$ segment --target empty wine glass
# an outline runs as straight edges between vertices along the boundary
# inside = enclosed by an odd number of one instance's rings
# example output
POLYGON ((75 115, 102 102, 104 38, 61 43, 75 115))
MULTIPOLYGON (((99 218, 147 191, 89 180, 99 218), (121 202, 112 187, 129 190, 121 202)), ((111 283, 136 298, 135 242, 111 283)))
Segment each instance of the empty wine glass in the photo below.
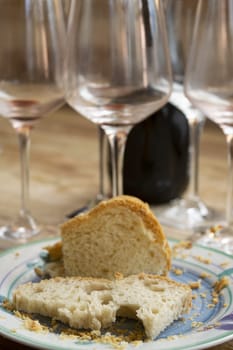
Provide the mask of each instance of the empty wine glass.
POLYGON ((74 0, 71 4, 71 8, 68 29, 67 69, 66 94, 68 103, 78 112, 85 117, 100 126, 105 132, 108 137, 112 153, 111 161, 112 165, 112 196, 122 194, 122 167, 126 138, 132 126, 163 106, 167 102, 171 89, 171 79, 170 64, 166 38, 166 31, 163 13, 162 1, 146 0, 129 0, 119 1, 103 0, 99 2, 92 0, 86 0, 80 3, 74 0))
POLYGON ((41 1, 35 0, 0 0, 0 32, 2 37, 0 48, 0 114, 9 120, 18 135, 21 165, 21 207, 19 215, 12 224, 0 228, 0 240, 10 240, 9 244, 20 243, 39 233, 40 229, 30 212, 28 187, 29 179, 29 161, 30 131, 44 115, 57 109, 64 103, 64 90, 63 86, 64 78, 65 26, 63 18, 63 5, 61 0, 45 0, 41 1))
POLYGON ((206 206, 199 196, 199 183, 198 179, 199 173, 199 152, 200 138, 205 120, 205 116, 201 111, 194 107, 184 94, 184 78, 187 60, 188 55, 192 38, 193 28, 197 4, 197 1, 189 0, 167 0, 165 8, 168 32, 168 37, 173 73, 173 89, 169 101, 184 113, 189 124, 189 185, 185 195, 181 198, 176 199, 167 204, 154 208, 155 212, 160 221, 165 225, 186 231, 186 232, 194 230, 198 227, 208 225, 210 221, 218 220, 218 214, 206 206))
MULTIPOLYGON (((199 0, 194 32, 192 47, 191 48, 185 84, 185 89, 187 96, 193 104, 203 112, 206 116, 219 125, 226 137, 228 148, 228 166, 229 164, 228 176, 226 212, 226 219, 224 223, 213 229, 206 230, 199 240, 202 243, 216 246, 230 253, 233 253, 233 228, 232 224, 233 182, 233 114, 233 44, 233 0, 199 0)), ((195 239, 195 235, 191 238, 195 239)))

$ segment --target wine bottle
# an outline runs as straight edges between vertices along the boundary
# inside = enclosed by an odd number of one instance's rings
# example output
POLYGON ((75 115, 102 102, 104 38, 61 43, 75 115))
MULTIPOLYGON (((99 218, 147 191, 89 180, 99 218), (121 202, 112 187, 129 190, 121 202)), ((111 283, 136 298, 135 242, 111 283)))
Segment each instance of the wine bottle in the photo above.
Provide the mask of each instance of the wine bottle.
POLYGON ((188 167, 189 157, 188 151, 189 143, 189 128, 187 120, 184 114, 172 104, 168 103, 164 107, 135 126, 130 133, 127 141, 124 160, 124 167, 123 178, 124 194, 134 195, 151 204, 160 204, 165 203, 182 195, 187 187, 189 179, 188 167))

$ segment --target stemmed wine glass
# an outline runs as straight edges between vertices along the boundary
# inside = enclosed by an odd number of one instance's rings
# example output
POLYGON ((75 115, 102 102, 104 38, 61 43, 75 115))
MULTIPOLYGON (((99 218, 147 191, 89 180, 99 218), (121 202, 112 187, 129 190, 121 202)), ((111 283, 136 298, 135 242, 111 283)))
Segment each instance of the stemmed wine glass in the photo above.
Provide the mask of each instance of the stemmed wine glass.
POLYGON ((199 183, 198 179, 199 173, 199 152, 200 138, 205 120, 205 116, 201 111, 194 107, 184 94, 184 78, 187 60, 191 42, 197 4, 197 1, 189 0, 168 0, 165 6, 166 18, 168 33, 168 39, 170 51, 173 74, 173 89, 169 101, 184 113, 187 119, 189 126, 189 185, 185 195, 181 198, 176 199, 167 204, 155 208, 154 210, 161 223, 167 226, 173 227, 187 231, 195 230, 198 227, 207 225, 211 221, 218 218, 217 213, 212 209, 208 208, 206 204, 202 201, 199 195, 199 183))
POLYGON ((103 0, 99 2, 92 0, 87 0, 80 2, 72 0, 68 29, 66 93, 67 101, 76 111, 101 127, 105 132, 109 140, 112 154, 111 160, 112 164, 112 196, 122 194, 122 170, 125 145, 127 136, 133 125, 139 122, 155 111, 162 107, 167 101, 171 90, 171 76, 169 56, 166 38, 166 31, 163 13, 162 1, 146 0, 129 0, 119 1, 103 0))
MULTIPOLYGON (((206 230, 199 240, 201 243, 216 246, 230 253, 233 253, 233 231, 232 220, 233 198, 233 92, 233 25, 233 0, 199 0, 192 45, 191 47, 185 83, 185 89, 187 96, 193 105, 200 109, 203 113, 220 127, 225 135, 228 148, 228 177, 226 211, 226 218, 224 223, 213 230, 206 230)), ((191 238, 195 239, 195 235, 191 238)))
POLYGON ((41 1, 35 0, 0 0, 0 32, 2 36, 0 48, 0 114, 10 121, 18 136, 21 166, 21 208, 18 216, 13 223, 0 228, 0 240, 8 240, 10 244, 23 242, 40 232, 40 228, 30 213, 28 188, 29 180, 29 163, 30 131, 44 115, 57 109, 64 103, 64 72, 65 34, 65 25, 63 15, 63 5, 61 0, 45 0, 41 1))

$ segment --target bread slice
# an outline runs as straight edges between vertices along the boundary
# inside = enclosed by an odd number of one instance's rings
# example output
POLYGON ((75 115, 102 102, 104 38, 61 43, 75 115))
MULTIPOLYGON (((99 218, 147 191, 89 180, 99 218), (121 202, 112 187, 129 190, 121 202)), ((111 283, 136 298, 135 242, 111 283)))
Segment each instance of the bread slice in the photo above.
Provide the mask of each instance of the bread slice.
POLYGON ((115 321, 117 316, 122 316, 132 318, 137 318, 142 321, 147 337, 152 339, 158 336, 160 332, 177 319, 184 313, 188 312, 191 305, 192 295, 191 289, 186 285, 170 280, 166 277, 143 274, 133 275, 123 278, 121 276, 114 280, 74 277, 70 277, 66 278, 58 277, 36 283, 28 283, 17 287, 13 294, 13 305, 17 310, 26 312, 39 314, 59 320, 73 328, 98 330, 108 327, 115 321))
POLYGON ((163 232, 162 228, 147 204, 134 197, 122 195, 102 202, 86 214, 80 215, 68 221, 61 226, 62 250, 65 272, 65 276, 81 276, 105 278, 114 278, 115 273, 119 272, 126 276, 142 272, 162 275, 166 275, 170 268, 171 260, 171 252, 166 238, 163 232))

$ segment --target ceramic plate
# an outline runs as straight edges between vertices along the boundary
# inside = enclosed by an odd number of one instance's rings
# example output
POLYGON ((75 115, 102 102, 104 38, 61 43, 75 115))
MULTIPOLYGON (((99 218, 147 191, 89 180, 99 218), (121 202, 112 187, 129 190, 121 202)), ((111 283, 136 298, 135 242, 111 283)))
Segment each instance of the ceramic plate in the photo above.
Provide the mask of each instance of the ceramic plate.
MULTIPOLYGON (((193 290, 194 297, 192 311, 182 319, 176 321, 163 332, 157 339, 153 341, 137 343, 137 345, 129 343, 124 343, 124 349, 151 350, 156 348, 156 350, 180 350, 201 349, 216 345, 227 341, 233 338, 233 258, 219 251, 199 246, 194 246, 190 249, 182 249, 173 260, 173 264, 170 277, 178 281, 189 283, 201 280, 200 288, 193 290), (213 288, 213 284, 224 275, 228 275, 229 279, 229 285, 223 289, 220 295, 218 303, 214 305, 212 294, 213 288)), ((113 345, 90 341, 78 340, 77 338, 63 337, 57 332, 38 332, 27 330, 24 325, 23 320, 17 317, 9 311, 6 311, 0 304, 0 334, 16 342, 21 343, 41 349, 72 350, 98 350, 111 349, 113 345)), ((0 255, 0 294, 1 302, 6 298, 11 299, 12 293, 16 286, 25 282, 38 280, 34 271, 34 267, 43 265, 43 261, 41 253, 42 249, 45 245, 51 244, 56 240, 43 240, 45 241, 36 242, 14 249, 6 251, 0 255)), ((177 241, 170 240, 171 247, 175 245, 177 241)), ((127 323, 127 328, 132 326, 127 323)))

